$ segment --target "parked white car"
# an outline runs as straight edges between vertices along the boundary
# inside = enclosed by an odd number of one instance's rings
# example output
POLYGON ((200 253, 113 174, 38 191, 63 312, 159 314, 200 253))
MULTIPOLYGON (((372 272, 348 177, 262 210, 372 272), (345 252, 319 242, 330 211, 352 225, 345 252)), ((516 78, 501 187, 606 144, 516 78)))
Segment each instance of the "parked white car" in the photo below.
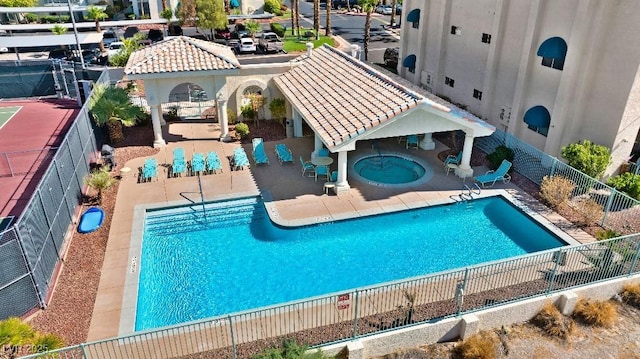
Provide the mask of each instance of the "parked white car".
POLYGON ((102 41, 105 47, 108 48, 112 43, 117 42, 118 42, 118 38, 117 34, 113 31, 105 31, 104 33, 103 31, 103 36, 102 41))
POLYGON ((380 14, 387 15, 391 15, 392 11, 392 7, 388 5, 379 5, 375 8, 375 12, 380 14))
POLYGON ((256 45, 253 39, 249 37, 245 37, 240 39, 237 45, 236 49, 237 53, 255 53, 256 51, 256 45))
POLYGON ((122 42, 114 42, 110 44, 107 50, 109 58, 110 57, 116 55, 124 45, 124 43, 122 42))

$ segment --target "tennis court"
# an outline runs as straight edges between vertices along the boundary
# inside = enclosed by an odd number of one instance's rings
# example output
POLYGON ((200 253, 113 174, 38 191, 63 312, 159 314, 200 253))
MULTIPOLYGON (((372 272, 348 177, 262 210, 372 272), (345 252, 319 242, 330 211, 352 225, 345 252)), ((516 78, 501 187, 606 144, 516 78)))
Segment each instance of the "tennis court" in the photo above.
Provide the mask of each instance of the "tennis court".
POLYGON ((4 106, 0 107, 0 129, 16 115, 21 108, 21 106, 4 106))
POLYGON ((14 216, 18 217, 24 208, 49 164, 56 148, 61 142, 79 111, 76 101, 72 100, 42 99, 10 100, 0 102, 0 217, 14 216))

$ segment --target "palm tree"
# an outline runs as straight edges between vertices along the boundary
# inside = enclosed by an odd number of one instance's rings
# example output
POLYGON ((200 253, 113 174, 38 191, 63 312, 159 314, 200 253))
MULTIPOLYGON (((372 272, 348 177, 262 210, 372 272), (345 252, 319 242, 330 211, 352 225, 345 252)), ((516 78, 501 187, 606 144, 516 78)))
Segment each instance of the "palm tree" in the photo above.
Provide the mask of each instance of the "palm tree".
POLYGON ((296 23, 296 31, 298 36, 300 36, 300 20, 299 16, 300 12, 299 3, 300 0, 295 0, 295 11, 296 15, 295 19, 296 23))
POLYGON ((291 0, 291 23, 292 35, 295 35, 296 23, 297 14, 296 11, 296 6, 297 0, 291 0))
POLYGON ((0 321, 0 357, 5 358, 15 358, 19 351, 23 353, 28 346, 37 349, 30 352, 58 349, 62 347, 64 343, 60 338, 53 334, 41 334, 35 331, 31 325, 15 317, 11 317, 4 320, 0 321))
POLYGON ((98 192, 96 200, 99 205, 101 204, 103 191, 109 188, 116 182, 114 178, 112 178, 110 174, 110 170, 109 166, 103 166, 97 170, 92 172, 89 176, 84 179, 84 183, 89 187, 98 192))
POLYGON ((245 25, 246 30, 250 33, 251 37, 254 37, 255 34, 261 30, 261 24, 254 20, 250 20, 246 22, 245 25))
MULTIPOLYGON (((87 10, 87 17, 95 21, 95 29, 98 33, 102 32, 101 29, 100 24, 100 20, 107 18, 109 16, 99 7, 93 6, 89 6, 87 10)), ((102 39, 99 44, 100 51, 103 52, 105 51, 104 46, 104 42, 103 44, 102 39)))
POLYGON ((132 104, 125 90, 121 88, 101 85, 96 85, 91 95, 89 107, 93 118, 96 124, 100 126, 106 125, 109 136, 112 142, 116 143, 123 140, 124 136, 122 126, 129 127, 135 125, 137 118, 144 113, 140 107, 132 104))
POLYGON ((366 16, 364 38, 364 60, 367 61, 368 59, 368 50, 370 39, 371 17, 375 7, 379 0, 359 0, 359 4, 364 12, 366 12, 366 16))
POLYGON ((392 0, 392 5, 391 3, 392 9, 392 11, 390 19, 390 24, 392 28, 393 28, 395 24, 396 10, 397 4, 397 0, 392 0))
POLYGON ((325 36, 331 36, 331 16, 332 0, 327 0, 326 5, 326 23, 325 36))
MULTIPOLYGON (((51 30, 51 32, 57 35, 63 35, 67 33, 68 29, 60 24, 55 24, 51 30)), ((68 55, 66 49, 66 45, 62 44, 64 45, 61 45, 61 49, 65 52, 65 55, 68 55)))
POLYGON ((319 0, 314 0, 313 9, 314 12, 313 17, 313 25, 316 35, 316 40, 319 33, 319 25, 320 27, 319 20, 319 0))

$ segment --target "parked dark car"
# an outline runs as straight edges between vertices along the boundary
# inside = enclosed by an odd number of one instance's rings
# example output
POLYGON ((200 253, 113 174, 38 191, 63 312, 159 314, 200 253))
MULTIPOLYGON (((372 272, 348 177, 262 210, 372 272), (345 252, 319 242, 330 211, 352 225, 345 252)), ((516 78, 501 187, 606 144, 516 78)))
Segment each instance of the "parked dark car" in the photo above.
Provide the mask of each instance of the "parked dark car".
POLYGON ((64 49, 54 49, 49 52, 48 58, 51 59, 67 59, 70 53, 68 50, 64 49))
POLYGON ((347 6, 347 1, 348 1, 350 6, 353 7, 357 5, 358 5, 358 0, 333 0, 332 3, 333 8, 336 9, 346 8, 347 6))
POLYGON ((147 39, 153 41, 151 42, 156 42, 164 40, 163 39, 163 34, 162 30, 156 29, 150 29, 147 36, 147 39))
POLYGON ((135 34, 140 32, 139 28, 135 26, 131 26, 127 27, 123 35, 124 38, 127 39, 133 37, 135 34))
POLYGON ((175 24, 169 26, 169 34, 173 36, 182 36, 183 34, 183 30, 181 26, 179 25, 175 25, 175 24))
POLYGON ((231 33, 228 28, 223 28, 219 29, 215 29, 214 32, 214 38, 217 39, 223 39, 227 40, 231 38, 231 33))

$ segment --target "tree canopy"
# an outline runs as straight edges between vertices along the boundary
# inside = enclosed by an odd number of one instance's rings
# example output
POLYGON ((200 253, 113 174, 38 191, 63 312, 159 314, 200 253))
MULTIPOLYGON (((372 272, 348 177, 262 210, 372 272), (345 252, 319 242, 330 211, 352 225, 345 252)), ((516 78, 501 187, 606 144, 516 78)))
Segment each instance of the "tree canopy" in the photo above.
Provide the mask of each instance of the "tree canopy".
POLYGON ((0 7, 35 7, 37 3, 37 0, 0 0, 0 7))
POLYGON ((205 29, 209 29, 213 36, 213 29, 222 29, 227 27, 228 21, 224 6, 223 0, 196 0, 196 6, 197 26, 205 29))

